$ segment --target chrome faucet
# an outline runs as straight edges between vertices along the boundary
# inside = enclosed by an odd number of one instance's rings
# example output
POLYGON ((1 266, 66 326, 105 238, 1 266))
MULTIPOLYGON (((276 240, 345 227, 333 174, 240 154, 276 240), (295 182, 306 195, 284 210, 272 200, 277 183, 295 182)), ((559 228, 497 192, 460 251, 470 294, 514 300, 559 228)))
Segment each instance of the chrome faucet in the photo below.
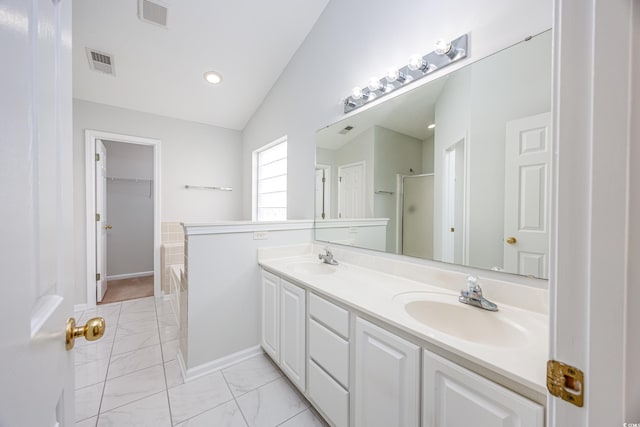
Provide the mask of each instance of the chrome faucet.
POLYGON ((318 256, 319 259, 323 260, 324 263, 332 265, 338 265, 338 263, 333 257, 333 255, 331 251, 327 248, 325 248, 326 253, 324 254, 320 253, 318 256))
POLYGON ((468 287, 468 291, 462 290, 459 298, 459 302, 467 304, 487 310, 492 311, 498 311, 498 308, 496 304, 488 300, 483 297, 482 290, 478 282, 478 278, 474 276, 467 276, 468 287))

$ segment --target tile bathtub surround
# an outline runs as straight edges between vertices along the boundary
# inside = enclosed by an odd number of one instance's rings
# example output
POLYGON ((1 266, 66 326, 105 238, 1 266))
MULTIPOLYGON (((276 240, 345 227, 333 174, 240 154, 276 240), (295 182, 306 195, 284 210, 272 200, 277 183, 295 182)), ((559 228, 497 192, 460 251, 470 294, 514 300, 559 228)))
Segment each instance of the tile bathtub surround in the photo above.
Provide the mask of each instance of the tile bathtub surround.
POLYGON ((285 378, 280 370, 263 354, 184 384, 176 358, 178 343, 176 337, 178 330, 169 301, 151 298, 103 305, 97 309, 76 313, 76 318, 83 319, 102 315, 107 321, 106 337, 96 342, 79 341, 73 351, 76 357, 76 427, 133 426, 157 426, 276 427, 327 426, 311 408, 309 404, 285 378))
POLYGON ((162 222, 161 227, 162 239, 162 243, 182 243, 184 240, 184 229, 180 222, 162 222))
POLYGON ((177 243, 163 243, 161 246, 161 288, 164 294, 168 294, 173 291, 170 286, 170 281, 171 267, 176 265, 181 266, 185 264, 184 241, 177 243))
POLYGON ((169 283, 170 267, 173 265, 179 265, 184 263, 184 243, 185 239, 183 226, 178 222, 162 222, 161 227, 161 289, 166 294, 170 293, 169 283))

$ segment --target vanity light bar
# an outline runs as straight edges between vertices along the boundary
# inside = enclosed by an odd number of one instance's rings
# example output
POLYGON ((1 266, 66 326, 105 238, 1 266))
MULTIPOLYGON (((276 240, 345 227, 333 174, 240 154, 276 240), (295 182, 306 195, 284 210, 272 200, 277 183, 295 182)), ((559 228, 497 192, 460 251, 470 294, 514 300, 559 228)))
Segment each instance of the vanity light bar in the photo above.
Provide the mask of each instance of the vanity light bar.
POLYGON ((436 44, 435 50, 423 56, 417 55, 411 55, 408 64, 400 68, 391 68, 383 78, 372 77, 365 88, 355 87, 350 95, 344 100, 344 114, 363 106, 372 101, 419 79, 466 57, 468 50, 468 34, 465 34, 450 42, 439 40, 436 44))

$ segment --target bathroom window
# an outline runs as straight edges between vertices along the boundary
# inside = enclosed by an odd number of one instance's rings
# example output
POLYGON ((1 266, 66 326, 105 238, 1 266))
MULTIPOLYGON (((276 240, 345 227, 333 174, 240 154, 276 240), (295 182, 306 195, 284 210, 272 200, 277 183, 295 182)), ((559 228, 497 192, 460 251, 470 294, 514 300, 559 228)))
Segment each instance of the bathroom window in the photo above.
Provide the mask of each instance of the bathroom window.
POLYGON ((269 221, 286 220, 287 216, 287 141, 286 136, 253 152, 254 174, 254 205, 253 214, 254 220, 261 221, 269 221))

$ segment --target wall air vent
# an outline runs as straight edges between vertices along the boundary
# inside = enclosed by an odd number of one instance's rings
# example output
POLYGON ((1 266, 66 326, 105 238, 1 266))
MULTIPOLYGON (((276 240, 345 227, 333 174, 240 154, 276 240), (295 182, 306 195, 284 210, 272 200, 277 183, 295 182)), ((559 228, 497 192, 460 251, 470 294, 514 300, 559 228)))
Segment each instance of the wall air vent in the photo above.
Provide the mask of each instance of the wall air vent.
POLYGON ((354 127, 349 125, 339 131, 338 133, 342 135, 346 135, 348 133, 352 130, 354 129, 354 127))
POLYGON ((139 0, 138 5, 138 16, 140 20, 161 26, 167 28, 167 21, 168 9, 163 2, 156 0, 139 0))
POLYGON ((94 49, 86 48, 89 64, 91 69, 102 72, 108 74, 115 75, 114 60, 113 55, 104 52, 98 51, 94 49))

